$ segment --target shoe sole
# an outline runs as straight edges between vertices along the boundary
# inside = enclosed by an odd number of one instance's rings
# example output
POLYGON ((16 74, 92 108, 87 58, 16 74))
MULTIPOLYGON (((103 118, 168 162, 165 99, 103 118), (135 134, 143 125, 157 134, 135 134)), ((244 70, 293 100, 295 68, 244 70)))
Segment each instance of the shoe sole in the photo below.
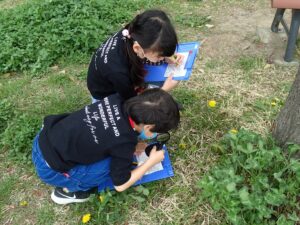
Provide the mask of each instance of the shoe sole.
POLYGON ((62 198, 58 198, 56 195, 55 197, 54 190, 51 194, 51 199, 56 203, 62 205, 64 205, 72 203, 82 203, 87 201, 91 198, 83 199, 74 199, 62 198))

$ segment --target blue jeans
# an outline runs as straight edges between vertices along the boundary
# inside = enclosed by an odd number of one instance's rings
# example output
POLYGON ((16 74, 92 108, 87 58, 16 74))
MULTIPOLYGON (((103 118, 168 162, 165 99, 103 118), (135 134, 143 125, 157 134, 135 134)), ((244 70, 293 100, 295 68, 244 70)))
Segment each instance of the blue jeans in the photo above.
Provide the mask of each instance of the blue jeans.
POLYGON ((110 178, 110 165, 111 159, 110 157, 99 162, 87 165, 78 165, 73 168, 65 173, 61 173, 51 169, 45 160, 40 150, 38 142, 39 134, 35 138, 33 144, 32 153, 32 157, 33 163, 36 169, 37 174, 42 181, 50 185, 57 187, 62 187, 67 188, 70 192, 82 191, 86 191, 92 188, 96 187, 110 178))

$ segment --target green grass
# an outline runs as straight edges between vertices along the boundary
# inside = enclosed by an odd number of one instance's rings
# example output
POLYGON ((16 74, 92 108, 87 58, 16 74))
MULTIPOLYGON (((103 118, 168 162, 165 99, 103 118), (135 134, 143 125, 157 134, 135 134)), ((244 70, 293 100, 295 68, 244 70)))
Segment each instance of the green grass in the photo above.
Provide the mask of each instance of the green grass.
POLYGON ((43 205, 41 209, 37 212, 37 224, 50 225, 54 224, 55 222, 55 216, 54 218, 55 213, 53 207, 50 205, 43 205))
POLYGON ((119 29, 124 21, 128 21, 132 18, 132 14, 141 7, 145 7, 149 6, 148 1, 129 1, 125 4, 121 1, 108 1, 98 0, 78 1, 68 0, 64 1, 56 0, 48 0, 43 2, 37 1, 31 2, 6 11, 0 11, 0 22, 2 25, 0 29, 0 35, 3 39, 0 48, 0 57, 1 63, 0 68, 0 72, 4 73, 14 71, 24 70, 39 71, 52 65, 62 58, 79 59, 78 55, 84 58, 92 53, 98 46, 103 41, 114 32, 119 29))
MULTIPOLYGON (((53 14, 61 15, 65 20, 67 25, 74 22, 73 26, 66 26, 59 37, 63 39, 72 37, 72 41, 61 40, 70 48, 64 48, 59 45, 50 45, 47 61, 36 58, 23 66, 18 60, 12 59, 11 70, 1 70, 0 81, 0 173, 8 175, 2 177, 0 187, 1 224, 34 224, 82 224, 81 219, 84 214, 91 213, 91 221, 87 224, 220 224, 224 224, 224 211, 217 212, 211 208, 211 204, 200 202, 201 191, 196 184, 220 160, 219 140, 232 129, 247 128, 263 135, 268 134, 273 120, 283 104, 297 69, 273 66, 265 68, 266 63, 265 56, 256 52, 237 52, 233 49, 226 49, 214 54, 219 42, 223 41, 223 35, 242 36, 250 37, 241 30, 238 35, 222 28, 228 26, 226 19, 232 18, 231 9, 235 8, 241 13, 234 16, 240 17, 256 10, 264 10, 267 4, 262 1, 252 2, 232 0, 228 1, 167 1, 128 1, 126 6, 119 1, 112 7, 112 1, 107 1, 107 8, 100 13, 108 12, 107 16, 113 20, 113 26, 107 25, 104 33, 98 34, 100 27, 96 26, 92 18, 85 16, 82 23, 76 19, 88 14, 87 8, 95 3, 95 10, 103 1, 88 1, 84 3, 78 1, 78 16, 67 18, 60 12, 71 0, 65 2, 59 7, 53 9, 51 4, 58 4, 58 0, 41 2, 35 1, 28 1, 12 10, 7 9, 23 1, 10 3, 6 0, 0 3, 10 7, 0 12, 0 20, 7 24, 13 23, 9 29, 19 28, 25 24, 21 20, 25 14, 32 15, 35 26, 23 34, 21 29, 11 34, 24 38, 20 44, 25 45, 34 41, 33 37, 41 35, 43 26, 38 25, 36 19, 50 14, 35 14, 37 10, 46 11, 51 9, 53 14), (86 75, 92 49, 97 47, 105 37, 126 22, 137 10, 142 11, 144 7, 162 8, 167 10, 175 24, 181 41, 208 40, 202 45, 190 80, 182 83, 171 93, 185 108, 181 113, 181 124, 177 131, 173 131, 168 147, 175 173, 173 178, 147 184, 130 189, 123 193, 107 192, 101 194, 105 199, 102 203, 95 194, 90 202, 62 207, 51 202, 50 195, 52 188, 40 181, 35 174, 30 160, 31 142, 40 128, 45 115, 69 112, 79 109, 90 102, 90 96, 86 87, 86 75), (93 40, 87 39, 85 35, 73 37, 72 32, 75 27, 86 30, 93 40), (19 13, 19 19, 15 21, 1 20, 14 14, 19 13), (210 108, 207 103, 212 99, 217 102, 216 108, 210 108), (20 201, 28 201, 28 206, 20 206, 20 201), (205 28, 206 23, 216 25, 210 29, 205 28), (73 41, 81 43, 79 48, 73 41), (276 101, 276 106, 271 105, 272 101, 276 101), (33 11, 25 11, 37 6, 33 11), (92 19, 91 24, 85 24, 92 19)), ((44 34, 48 34, 58 27, 54 22, 41 20, 48 31, 44 34)), ((20 55, 31 54, 38 57, 37 48, 29 48, 20 55)), ((1 46, 9 56, 10 46, 5 44, 1 46)), ((230 26, 240 26, 238 17, 235 25, 230 20, 230 26)), ((243 45, 242 41, 235 49, 242 49, 243 45)), ((49 40, 54 37, 49 34, 49 40)))
POLYGON ((263 138, 259 135, 249 131, 241 129, 237 134, 233 133, 228 133, 220 143, 219 147, 222 153, 218 162, 203 179, 199 182, 199 186, 203 191, 200 199, 209 201, 214 209, 218 211, 221 210, 225 212, 228 223, 237 224, 293 224, 299 220, 296 215, 299 208, 299 202, 297 202, 300 180, 297 176, 300 174, 300 162, 292 158, 293 154, 300 150, 300 145, 290 145, 287 152, 283 152, 275 143, 271 137, 263 138))
POLYGON ((207 68, 213 70, 222 66, 222 62, 219 61, 221 60, 212 59, 206 63, 205 66, 207 68))
POLYGON ((205 27, 203 26, 211 21, 211 20, 210 16, 206 15, 197 17, 195 17, 191 14, 185 14, 187 15, 182 15, 176 16, 175 21, 183 26, 193 28, 198 27, 196 28, 200 28, 205 27))
POLYGON ((9 202, 10 196, 13 191, 13 187, 14 187, 17 181, 16 176, 5 176, 1 178, 0 183, 0 207, 1 211, 0 218, 2 221, 5 217, 5 213, 2 212, 5 211, 4 206, 9 202))
POLYGON ((246 72, 249 72, 255 69, 259 69, 262 68, 263 65, 265 65, 265 63, 263 59, 259 57, 252 57, 244 56, 240 58, 237 63, 237 67, 241 69, 246 72))

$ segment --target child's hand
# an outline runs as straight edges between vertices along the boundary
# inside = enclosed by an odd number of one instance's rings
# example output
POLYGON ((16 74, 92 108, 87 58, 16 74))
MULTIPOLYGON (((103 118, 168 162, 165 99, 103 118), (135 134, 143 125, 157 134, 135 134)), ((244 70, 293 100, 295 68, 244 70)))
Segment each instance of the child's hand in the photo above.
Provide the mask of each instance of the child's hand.
POLYGON ((135 149, 134 155, 140 155, 143 151, 144 153, 146 146, 147 148, 147 144, 144 142, 138 142, 135 149))
POLYGON ((149 157, 149 159, 147 160, 152 161, 150 162, 154 165, 160 162, 164 159, 164 150, 157 150, 157 148, 158 147, 154 146, 151 151, 149 157))
POLYGON ((162 87, 163 90, 165 91, 169 91, 176 87, 179 83, 179 81, 175 80, 173 80, 173 74, 169 75, 167 79, 165 81, 162 87))
POLYGON ((175 53, 177 54, 172 55, 174 56, 169 57, 165 57, 165 61, 169 64, 176 64, 176 66, 181 65, 182 62, 184 58, 185 57, 181 54, 175 53))

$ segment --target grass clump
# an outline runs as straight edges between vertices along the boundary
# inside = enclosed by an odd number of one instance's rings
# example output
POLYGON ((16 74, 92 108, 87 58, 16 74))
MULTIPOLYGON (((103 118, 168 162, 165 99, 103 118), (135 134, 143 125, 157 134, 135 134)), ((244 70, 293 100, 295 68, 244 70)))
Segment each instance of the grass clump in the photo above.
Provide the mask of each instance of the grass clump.
POLYGON ((242 130, 237 133, 228 133, 219 145, 213 145, 222 154, 217 165, 212 168, 199 182, 199 186, 202 190, 201 196, 202 200, 208 200, 215 210, 224 212, 229 222, 233 224, 294 224, 299 221, 298 215, 300 207, 298 199, 299 198, 300 176, 300 162, 292 157, 294 153, 300 150, 300 146, 291 144, 286 153, 276 145, 272 139, 268 137, 264 138, 257 134, 246 130, 242 130))
POLYGON ((89 203, 83 204, 74 205, 74 211, 76 211, 80 214, 84 214, 91 213, 91 222, 94 224, 119 224, 127 220, 130 206, 135 205, 139 207, 143 210, 146 205, 142 203, 149 201, 150 190, 144 186, 140 185, 125 192, 119 193, 112 191, 106 190, 92 197, 89 203))
POLYGON ((18 114, 14 119, 9 122, 7 127, 3 133, 2 132, 1 138, 0 147, 5 150, 7 149, 9 156, 13 158, 18 161, 26 163, 31 163, 31 157, 30 159, 31 151, 31 147, 33 139, 41 125, 41 121, 36 117, 26 114, 18 114))
POLYGON ((116 31, 125 21, 129 22, 132 18, 135 11, 150 4, 145 1, 126 1, 126 4, 120 0, 115 1, 93 0, 82 1, 76 0, 67 0, 63 1, 57 0, 49 0, 45 1, 36 1, 11 9, 0 12, 0 34, 1 38, 0 53, 0 73, 4 73, 13 71, 28 70, 38 71, 51 65, 56 62, 62 57, 76 59, 76 55, 80 55, 85 54, 89 56, 108 35, 116 31))
POLYGON ((10 119, 13 118, 14 111, 13 110, 13 105, 6 99, 2 99, 4 100, 0 100, 0 134, 5 130, 10 119))
POLYGON ((249 72, 255 69, 258 69, 263 67, 264 64, 265 66, 265 60, 263 58, 259 57, 246 56, 242 56, 238 61, 237 64, 238 68, 246 72, 249 72))
POLYGON ((176 22, 183 25, 187 27, 195 28, 196 27, 200 28, 204 26, 206 24, 210 22, 211 22, 211 17, 208 15, 199 16, 195 17, 191 15, 180 15, 175 18, 175 22, 176 22))
POLYGON ((52 225, 55 224, 55 218, 53 216, 54 212, 55 214, 53 207, 52 207, 48 205, 44 205, 37 213, 37 218, 38 224, 48 225, 52 225))

